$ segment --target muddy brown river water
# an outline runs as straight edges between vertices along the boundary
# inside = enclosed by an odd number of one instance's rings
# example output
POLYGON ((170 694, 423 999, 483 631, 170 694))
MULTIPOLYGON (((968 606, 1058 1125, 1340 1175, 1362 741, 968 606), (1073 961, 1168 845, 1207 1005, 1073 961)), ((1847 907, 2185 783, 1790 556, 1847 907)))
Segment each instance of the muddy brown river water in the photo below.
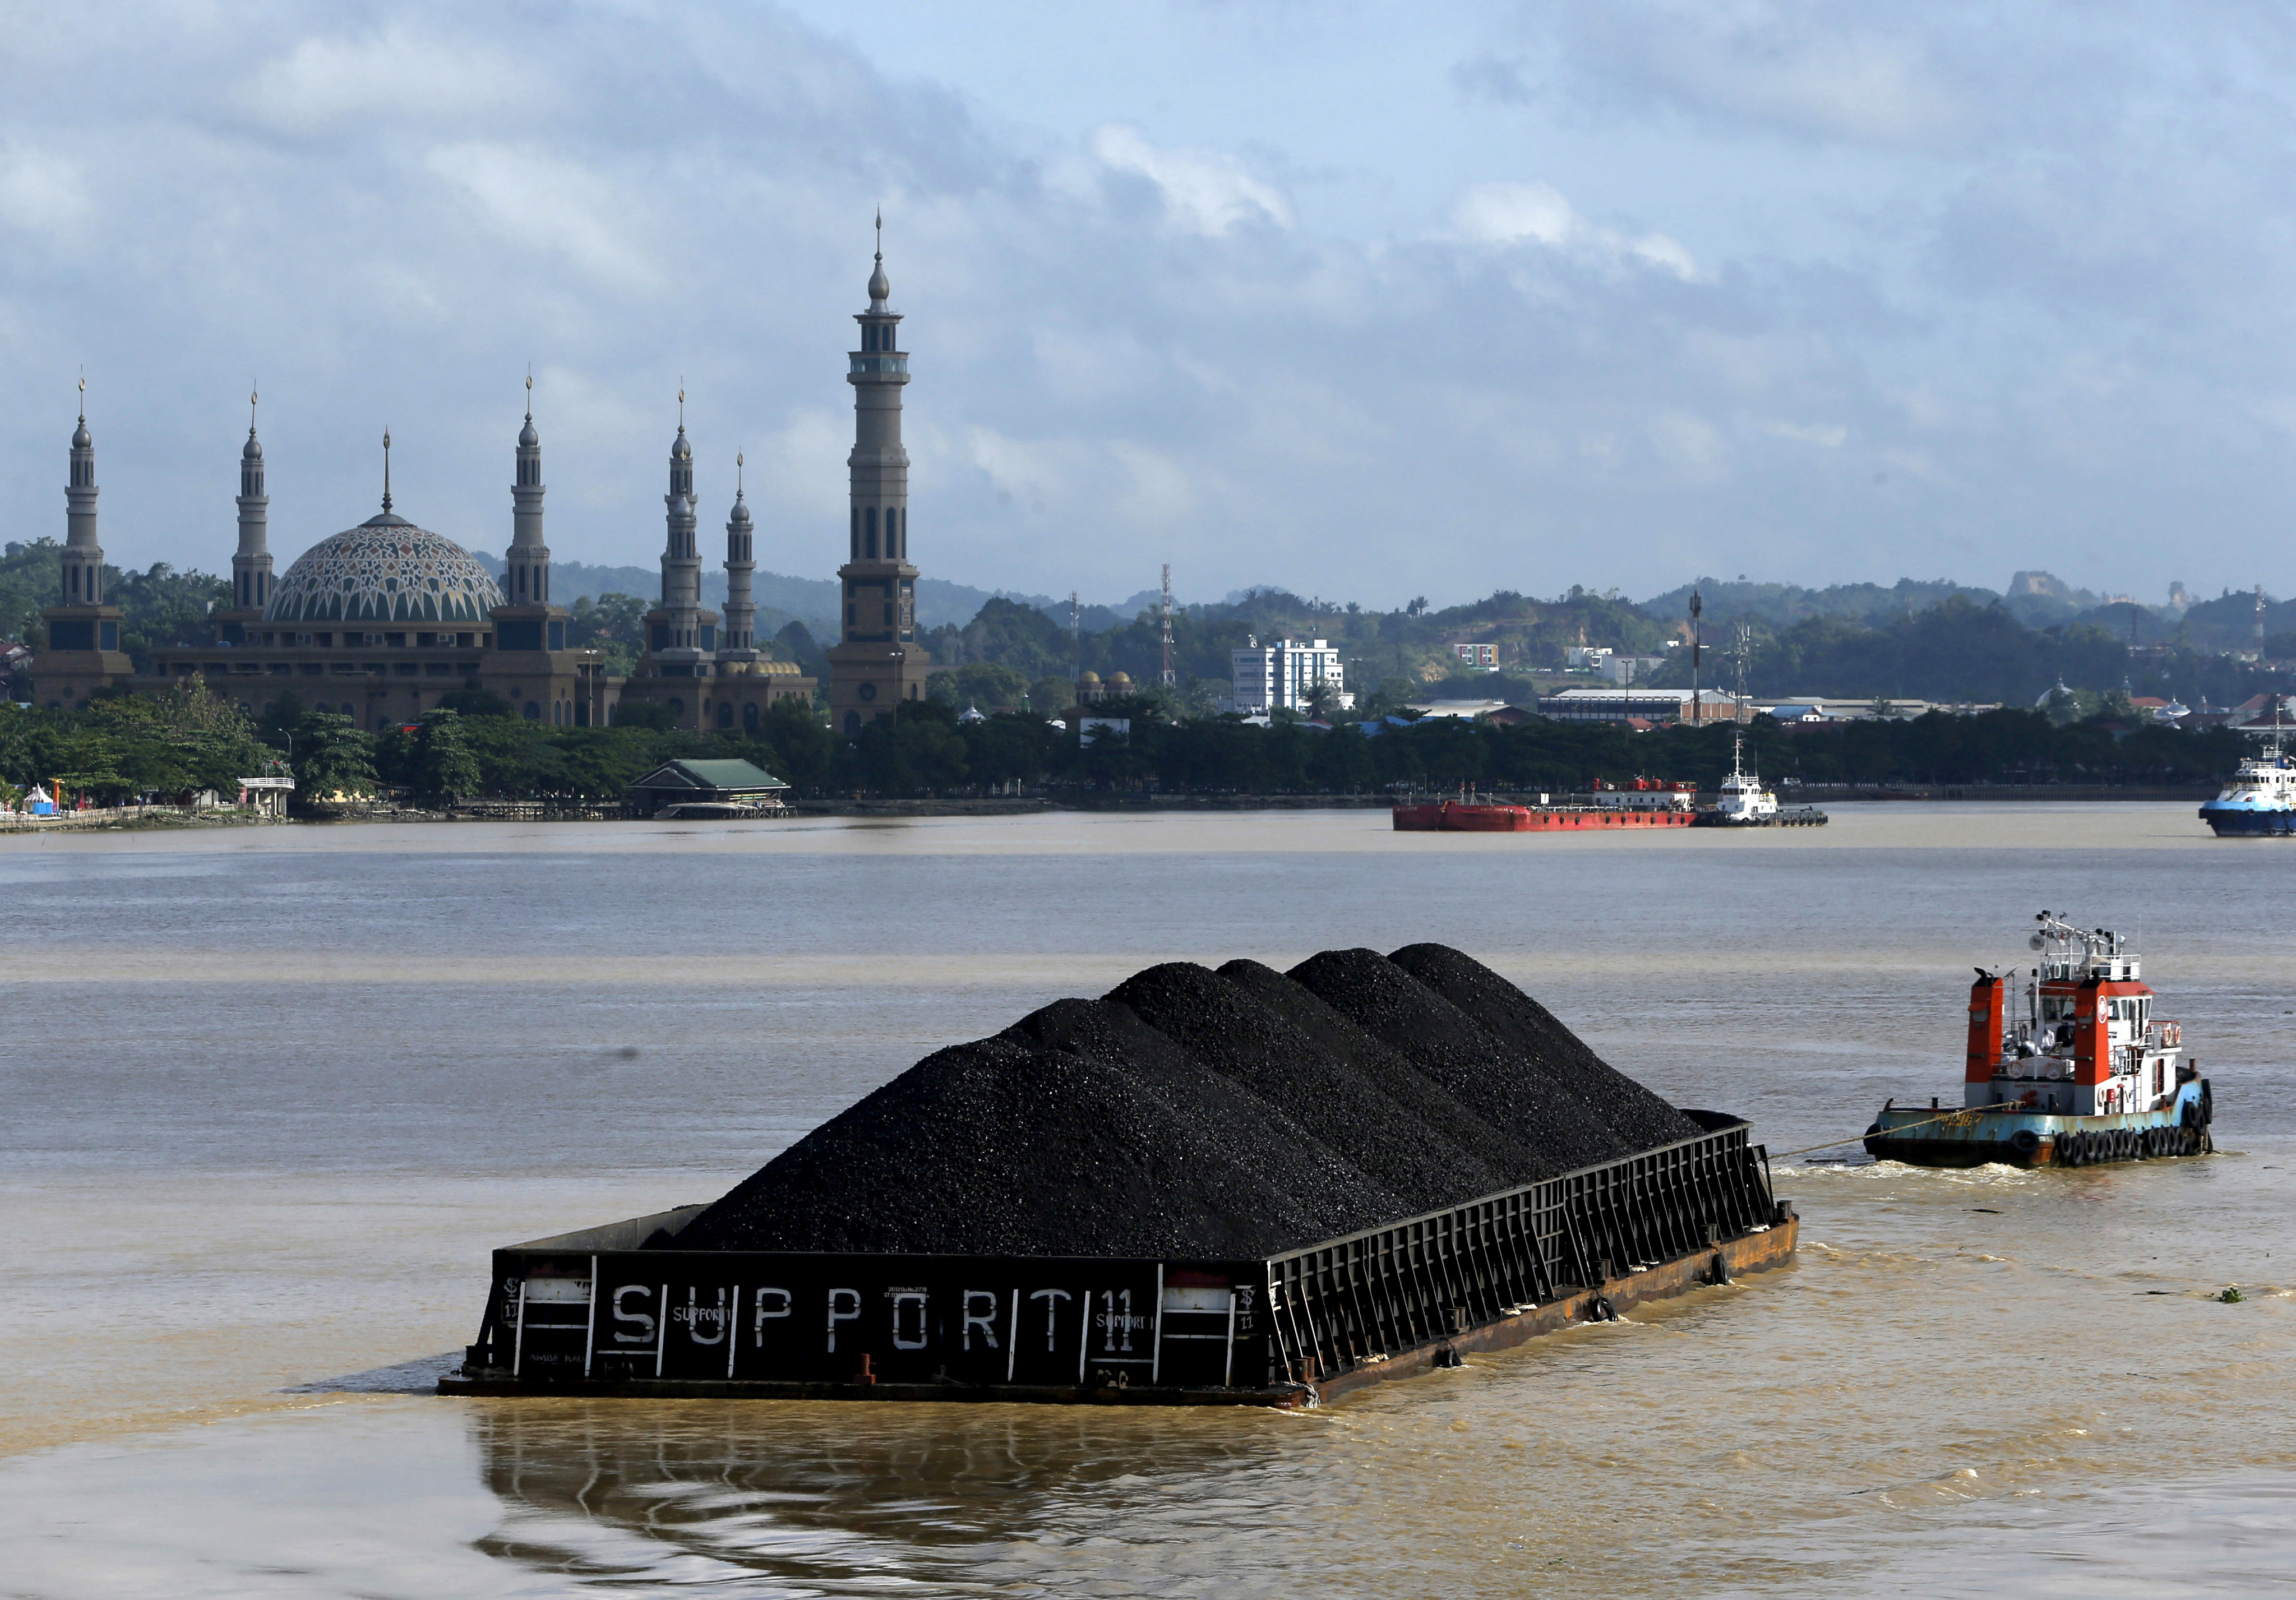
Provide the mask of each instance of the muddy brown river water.
POLYGON ((2152 1595, 2277 1588, 2296 1563, 2296 844, 2212 840, 2185 806, 1841 806, 1826 830, 1591 838, 1392 834, 1378 813, 946 819, 890 825, 455 825, 0 839, 9 942, 1 989, 0 1594, 34 1596, 1004 1595, 2152 1595), (1302 1415, 970 1407, 451 1400, 414 1391, 476 1328, 489 1246, 709 1197, 921 1054, 1165 958, 1295 960, 1323 947, 1443 939, 1495 964, 1669 1099, 1749 1114, 1774 1153, 1857 1134, 1883 1098, 1956 1092, 1970 967, 2022 964, 2024 926, 2041 907, 2128 931, 2218 1094, 2219 1157, 2050 1174, 1775 1165, 1806 1241, 1796 1264, 1302 1415))

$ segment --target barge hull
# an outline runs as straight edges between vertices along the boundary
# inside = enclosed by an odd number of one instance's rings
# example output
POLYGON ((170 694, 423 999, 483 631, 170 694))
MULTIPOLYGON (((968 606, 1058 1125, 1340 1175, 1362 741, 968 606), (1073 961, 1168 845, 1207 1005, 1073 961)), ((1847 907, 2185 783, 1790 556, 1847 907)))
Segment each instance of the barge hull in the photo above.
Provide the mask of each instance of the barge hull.
POLYGON ((1015 1400, 1062 1403, 1312 1405, 1375 1380, 1457 1362, 1460 1350, 1501 1347, 1587 1317, 1783 1259, 1797 1237, 1791 1210, 1772 1195, 1765 1153, 1741 1118, 1685 1111, 1702 1131, 1690 1138, 1347 1236, 1251 1260, 886 1255, 677 1250, 676 1235, 704 1208, 694 1207, 497 1250, 480 1338, 441 1393, 1015 1400))
POLYGON ((1332 1375, 1253 1388, 1182 1388, 1149 1385, 1014 1385, 946 1383, 798 1383, 670 1380, 551 1384, 449 1374, 437 1385, 440 1395, 503 1397, 544 1393, 603 1398, 788 1399, 927 1403, 1002 1402, 1095 1406, 1314 1407, 1348 1397, 1379 1383, 1457 1366, 1465 1355, 1509 1349, 1572 1325, 1609 1319, 1609 1316, 1787 1264, 1798 1245, 1799 1218, 1784 1207, 1777 1222, 1765 1228, 1590 1287, 1575 1287, 1552 1301, 1332 1375))
POLYGON ((2212 1153, 2212 1100, 2207 1079, 2185 1083, 2174 1101, 2153 1111, 2087 1116, 1976 1106, 1957 1112, 1888 1107, 1863 1138, 1864 1148, 1876 1159, 1937 1168, 1964 1169, 1996 1163, 2022 1168, 2092 1166, 2133 1161, 2183 1158, 2212 1153))
POLYGON ((1394 831, 1501 833, 1592 831, 1621 828, 1673 828, 1696 825, 1694 812, 1664 808, 1462 806, 1449 804, 1396 806, 1391 813, 1394 831))

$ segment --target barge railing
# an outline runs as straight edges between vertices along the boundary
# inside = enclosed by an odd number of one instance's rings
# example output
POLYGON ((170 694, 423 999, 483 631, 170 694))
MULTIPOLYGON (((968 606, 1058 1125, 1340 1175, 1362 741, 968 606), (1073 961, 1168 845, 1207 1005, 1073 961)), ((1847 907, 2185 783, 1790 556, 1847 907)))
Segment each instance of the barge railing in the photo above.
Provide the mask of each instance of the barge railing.
POLYGON ((1568 1289, 1598 1288, 1620 1271, 1634 1272, 1768 1226, 1776 1215, 1765 1147, 1752 1143, 1748 1123, 1712 1113, 1689 1113, 1710 1128, 1700 1136, 1449 1208, 1282 1254, 1268 1259, 1267 1296, 1275 1344, 1272 1378, 1309 1382, 1562 1298, 1568 1289))

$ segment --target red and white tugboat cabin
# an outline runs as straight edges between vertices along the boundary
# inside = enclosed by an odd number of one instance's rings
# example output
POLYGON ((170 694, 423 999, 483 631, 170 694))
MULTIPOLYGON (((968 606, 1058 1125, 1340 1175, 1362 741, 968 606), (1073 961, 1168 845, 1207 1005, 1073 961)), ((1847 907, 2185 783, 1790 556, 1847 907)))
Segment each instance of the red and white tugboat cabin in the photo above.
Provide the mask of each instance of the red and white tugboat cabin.
POLYGON ((2209 1149, 2212 1104, 2209 1084, 2184 1057, 2179 1024, 2152 1016, 2153 991, 2141 981, 2141 961, 2112 930, 2081 930, 2044 911, 2029 945, 2043 957, 2020 989, 2014 970, 2005 975, 1980 968, 1971 990, 1963 1111, 1887 1105, 1864 1142, 1875 1156, 1924 1165, 1963 1167, 1998 1161, 2030 1168, 2202 1153, 2209 1149))

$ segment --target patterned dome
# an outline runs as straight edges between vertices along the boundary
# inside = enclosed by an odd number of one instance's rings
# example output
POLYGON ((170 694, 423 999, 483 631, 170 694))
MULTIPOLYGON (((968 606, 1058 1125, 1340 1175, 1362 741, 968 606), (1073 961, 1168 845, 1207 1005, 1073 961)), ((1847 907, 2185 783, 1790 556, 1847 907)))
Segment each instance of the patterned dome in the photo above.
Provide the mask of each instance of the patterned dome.
POLYGON ((266 621, 299 622, 481 621, 504 600, 495 580, 473 557, 449 540, 387 512, 322 541, 299 556, 275 587, 264 616, 266 621))

